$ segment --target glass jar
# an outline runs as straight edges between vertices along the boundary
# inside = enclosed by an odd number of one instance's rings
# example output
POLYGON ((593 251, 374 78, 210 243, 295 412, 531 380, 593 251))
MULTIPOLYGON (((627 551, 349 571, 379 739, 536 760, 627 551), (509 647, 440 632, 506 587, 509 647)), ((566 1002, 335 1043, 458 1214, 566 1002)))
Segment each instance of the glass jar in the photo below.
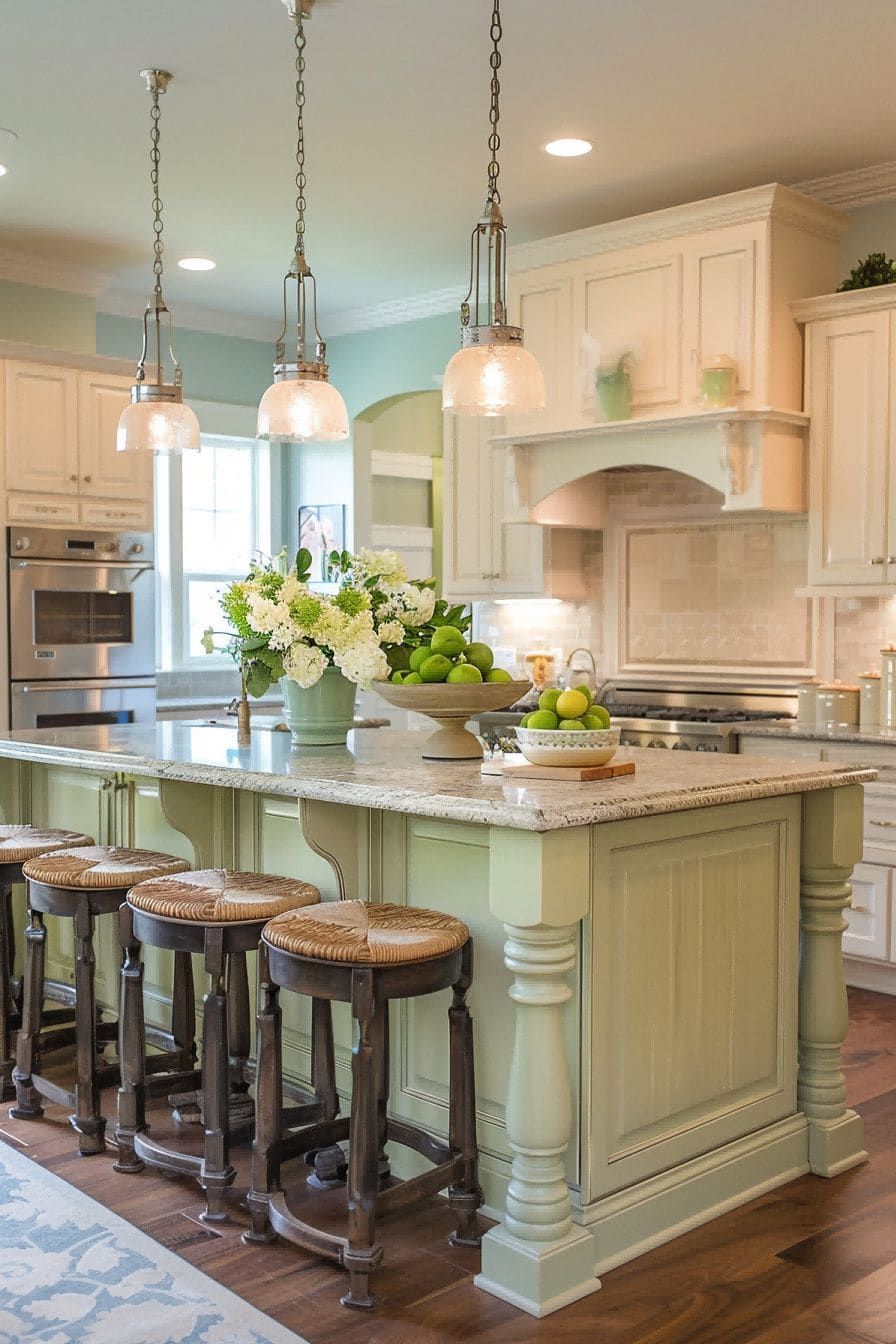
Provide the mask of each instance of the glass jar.
POLYGON ((719 355, 705 359, 701 367, 699 388, 701 405, 706 409, 722 409, 736 406, 736 362, 728 355, 719 355))
POLYGON ((816 725, 817 709, 816 702, 820 679, 815 677, 797 685, 797 714, 796 719, 799 724, 816 725))
POLYGON ((881 673, 873 669, 859 675, 860 692, 859 725, 862 729, 876 729, 880 726, 881 710, 881 673))
POLYGON ((859 687, 844 685, 841 681, 819 685, 816 700, 817 712, 816 727, 826 730, 857 726, 859 717, 859 687))
POLYGON ((888 728, 896 728, 896 646, 890 645, 881 650, 882 667, 881 672, 880 705, 880 716, 881 726, 888 728))

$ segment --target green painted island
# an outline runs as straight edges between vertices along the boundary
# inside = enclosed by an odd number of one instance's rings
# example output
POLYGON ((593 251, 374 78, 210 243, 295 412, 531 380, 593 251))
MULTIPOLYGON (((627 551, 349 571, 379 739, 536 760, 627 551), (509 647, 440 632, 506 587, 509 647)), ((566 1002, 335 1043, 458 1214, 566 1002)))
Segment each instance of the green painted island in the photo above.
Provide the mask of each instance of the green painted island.
MULTIPOLYGON (((475 937, 476 965, 471 1001, 475 1022, 478 1129, 486 1210, 499 1224, 484 1236, 480 1286, 540 1316, 599 1288, 599 1273, 808 1170, 828 1178, 864 1160, 861 1119, 847 1108, 839 1055, 847 1024, 840 941, 852 867, 861 854, 862 786, 874 772, 799 761, 632 750, 636 775, 594 784, 512 783, 481 775, 475 763, 423 763, 418 734, 358 729, 341 748, 298 754, 283 733, 258 731, 241 747, 232 728, 161 725, 50 730, 0 735, 0 804, 4 819, 85 830, 99 841, 166 850, 201 866, 222 866, 305 877, 332 900, 345 896, 443 909, 464 919, 475 937)), ((447 1128, 447 1002, 435 995, 394 1009, 391 1109, 443 1137, 447 1128)), ((309 1017, 291 1003, 285 1034, 287 1075, 307 1080, 310 1056, 309 1017)), ((99 921, 97 994, 107 1006, 117 1004, 118 951, 111 921, 99 921)), ((146 948, 147 1017, 163 1022, 170 990, 169 955, 146 948)), ((71 981, 73 952, 66 921, 53 921, 47 976, 71 981)), ((350 1091, 349 1018, 336 1020, 340 1091, 350 1091)))

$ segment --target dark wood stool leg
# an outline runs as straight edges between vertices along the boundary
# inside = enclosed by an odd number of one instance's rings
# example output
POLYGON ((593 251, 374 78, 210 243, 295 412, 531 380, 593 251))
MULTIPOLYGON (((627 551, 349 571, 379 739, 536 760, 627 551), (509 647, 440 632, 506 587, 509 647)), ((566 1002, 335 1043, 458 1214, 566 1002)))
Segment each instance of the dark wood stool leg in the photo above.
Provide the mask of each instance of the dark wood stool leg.
POLYGON ((279 986, 270 980, 268 950, 262 943, 258 955, 259 1005, 257 1017, 257 1053, 255 1113, 256 1124, 252 1161, 252 1187, 248 1194, 247 1201, 252 1217, 252 1229, 242 1235, 245 1243, 271 1242, 277 1239, 268 1219, 269 1195, 280 1187, 280 1161, 274 1150, 282 1135, 282 1011, 279 1005, 279 986))
POLYGON ((330 1000, 313 998, 311 1013, 311 1068, 312 1086, 317 1100, 322 1104, 324 1120, 331 1120, 339 1114, 339 1100, 336 1085, 335 1054, 330 1000))
POLYGON ((229 1163, 228 1102, 229 1081, 225 958, 222 927, 207 927, 205 935, 205 967, 210 979, 209 990, 204 999, 202 1073, 203 1113, 205 1130, 204 1157, 201 1182, 206 1195, 207 1207, 200 1217, 207 1222, 226 1221, 228 1216, 224 1207, 225 1190, 235 1178, 235 1170, 229 1163))
POLYGON ((390 1053, 389 1002, 384 1000, 375 1014, 372 1024, 372 1042, 376 1075, 378 1163, 378 1178, 380 1185, 384 1185, 389 1179, 391 1175, 389 1160, 385 1147, 387 1139, 387 1120, 390 1077, 390 1053))
POLYGON ((121 908, 119 928, 123 959, 120 976, 119 1055, 121 1082, 118 1094, 118 1118, 116 1132, 118 1156, 113 1168, 118 1172, 135 1173, 144 1169, 144 1164, 134 1151, 134 1135, 146 1130, 145 1111, 145 1057, 146 1045, 143 998, 144 969, 141 954, 141 945, 133 935, 133 914, 126 902, 121 908))
POLYGON ((186 951, 176 951, 174 955, 174 965, 171 1028, 175 1049, 181 1053, 181 1069, 186 1072, 195 1068, 197 1059, 195 996, 191 953, 186 951))
POLYGON ((242 1094, 249 1092, 245 1072, 250 1052, 250 1001, 246 957, 246 953, 232 953, 228 959, 227 982, 227 1011, 230 1073, 230 1091, 242 1094))
POLYGON ((448 1238, 452 1245, 479 1246, 481 1239, 477 1227, 476 1212, 483 1202, 483 1195, 478 1182, 478 1150, 476 1132, 474 1063, 472 1019, 465 999, 472 982, 473 964, 472 939, 464 946, 461 976, 453 986, 453 1000, 449 1010, 450 1056, 449 1126, 449 1147, 464 1156, 462 1180, 449 1187, 449 1204, 458 1217, 457 1231, 448 1238))
POLYGON ((352 1063, 352 1088, 348 1185, 348 1248, 342 1252, 342 1263, 349 1273, 349 1290, 340 1300, 344 1306, 365 1309, 373 1308, 376 1300, 369 1288, 370 1276, 382 1258, 382 1248, 374 1244, 377 1188, 378 1118, 377 1073, 374 1056, 374 1041, 382 1035, 382 1025, 373 1021, 378 1013, 382 1017, 383 1007, 375 1002, 373 972, 368 968, 352 971, 352 1013, 357 1022, 358 1030, 352 1063))
POLYGON ((9 1111, 12 1117, 29 1120, 39 1118, 44 1114, 39 1095, 32 1085, 32 1073, 38 1071, 42 1009, 43 1003, 46 932, 41 911, 30 909, 29 914, 30 922, 25 934, 25 965, 23 999, 23 1019, 17 1042, 17 1060, 13 1075, 16 1091, 16 1105, 9 1111))
POLYGON ((14 948, 12 914, 12 883, 3 883, 0 887, 0 1102, 16 1096, 12 1077, 15 1061, 12 1052, 12 1021, 17 1015, 17 1007, 13 999, 12 983, 14 948))
POLYGON ((85 896, 79 901, 74 920, 75 946, 76 1040, 77 1052, 76 1113, 70 1120, 79 1137, 79 1152, 83 1155, 94 1155, 105 1151, 104 1133, 106 1122, 100 1113, 100 1095, 97 1080, 97 1025, 95 987, 95 957, 93 943, 95 920, 85 896))

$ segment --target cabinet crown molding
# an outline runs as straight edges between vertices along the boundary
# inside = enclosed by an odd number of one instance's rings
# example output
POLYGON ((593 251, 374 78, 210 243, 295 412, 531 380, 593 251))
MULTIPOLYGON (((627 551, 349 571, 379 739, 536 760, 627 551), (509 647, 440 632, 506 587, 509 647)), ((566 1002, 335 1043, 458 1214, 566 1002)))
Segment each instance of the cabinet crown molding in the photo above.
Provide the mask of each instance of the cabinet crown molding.
POLYGON ((701 231, 763 220, 776 220, 828 239, 839 240, 848 228, 848 217, 842 212, 780 184, 770 184, 586 228, 548 238, 511 246, 508 250, 508 268, 513 273, 556 263, 581 259, 601 253, 621 250, 647 243, 680 237, 701 231))
POLYGON ((896 309, 896 282, 869 288, 823 295, 794 301, 790 304, 792 316, 799 323, 805 323, 810 321, 896 309))

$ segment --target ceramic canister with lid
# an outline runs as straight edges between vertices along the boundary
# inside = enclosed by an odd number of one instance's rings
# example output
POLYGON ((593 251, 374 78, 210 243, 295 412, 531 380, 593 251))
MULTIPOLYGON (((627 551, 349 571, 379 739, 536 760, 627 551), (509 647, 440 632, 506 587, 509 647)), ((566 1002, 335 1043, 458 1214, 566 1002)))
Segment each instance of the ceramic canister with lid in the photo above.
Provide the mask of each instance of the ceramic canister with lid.
POLYGON ((859 726, 863 729, 875 729, 880 726, 881 712, 881 672, 874 670, 870 670, 859 675, 860 694, 859 717, 859 726))
POLYGON ((846 685, 839 681, 823 684, 818 687, 816 701, 817 709, 816 726, 825 729, 854 726, 858 725, 859 715, 859 686, 846 685))
POLYGON ((817 716, 816 701, 818 688, 820 684, 820 678, 814 677, 796 685, 797 697, 797 712, 796 719, 798 723, 804 724, 815 725, 817 716))
POLYGON ((880 691, 880 720, 881 726, 892 728, 896 727, 896 646, 890 645, 881 650, 882 668, 882 675, 880 691))

